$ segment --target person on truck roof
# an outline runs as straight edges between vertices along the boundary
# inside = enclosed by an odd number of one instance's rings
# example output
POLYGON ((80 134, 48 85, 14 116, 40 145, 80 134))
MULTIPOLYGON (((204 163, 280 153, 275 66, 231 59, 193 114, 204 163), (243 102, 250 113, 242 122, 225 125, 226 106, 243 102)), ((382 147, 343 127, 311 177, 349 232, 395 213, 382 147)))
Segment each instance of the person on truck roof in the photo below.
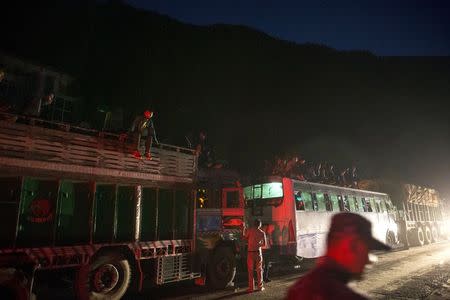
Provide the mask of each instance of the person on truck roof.
POLYGON ((319 260, 315 268, 306 275, 302 277, 288 290, 287 300, 308 299, 320 299, 324 300, 331 299, 366 299, 366 298, 350 289, 347 284, 350 280, 361 278, 365 267, 369 262, 368 254, 370 250, 389 250, 390 247, 382 243, 374 238, 371 233, 371 223, 363 217, 357 214, 345 212, 333 216, 327 238, 327 251, 325 256, 319 260))
POLYGON ((136 149, 133 153, 134 157, 140 158, 141 154, 139 150, 140 146, 140 141, 142 136, 146 136, 145 151, 144 155, 148 159, 152 160, 151 153, 151 147, 154 140, 158 145, 159 143, 157 139, 156 133, 152 119, 153 115, 153 112, 149 110, 145 110, 143 114, 136 116, 129 131, 133 134, 135 143, 136 149))

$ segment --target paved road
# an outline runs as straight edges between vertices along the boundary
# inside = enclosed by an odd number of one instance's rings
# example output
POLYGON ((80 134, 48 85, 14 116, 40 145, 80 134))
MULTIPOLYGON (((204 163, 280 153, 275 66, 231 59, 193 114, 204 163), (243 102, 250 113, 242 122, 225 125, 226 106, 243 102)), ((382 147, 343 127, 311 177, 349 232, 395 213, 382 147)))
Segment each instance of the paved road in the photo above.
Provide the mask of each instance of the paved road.
MULTIPOLYGON (((369 267, 363 280, 358 282, 351 283, 352 288, 372 299, 450 299, 450 242, 442 242, 436 244, 378 255, 378 262, 369 267)), ((185 285, 179 285, 155 291, 148 291, 138 299, 177 299, 181 300, 190 299, 216 300, 223 299, 283 299, 288 288, 301 276, 308 270, 300 270, 279 270, 273 281, 267 284, 265 292, 257 292, 250 294, 245 293, 245 278, 239 278, 237 287, 217 292, 207 292, 201 289, 185 285)))

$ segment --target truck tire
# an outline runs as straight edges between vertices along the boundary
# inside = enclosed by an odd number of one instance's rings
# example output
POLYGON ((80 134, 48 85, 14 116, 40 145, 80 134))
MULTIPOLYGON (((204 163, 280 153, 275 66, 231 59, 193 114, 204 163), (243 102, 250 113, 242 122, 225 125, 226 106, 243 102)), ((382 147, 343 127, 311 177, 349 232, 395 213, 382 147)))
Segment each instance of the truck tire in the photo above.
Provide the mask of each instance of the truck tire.
POLYGON ((390 231, 388 231, 388 233, 386 235, 386 244, 390 245, 391 246, 396 244, 396 241, 394 232, 390 231))
POLYGON ((438 231, 436 227, 436 226, 433 225, 431 228, 431 232, 432 242, 434 243, 438 241, 439 241, 439 236, 438 231))
POLYGON ((432 234, 429 226, 423 226, 424 230, 425 244, 431 244, 432 242, 432 234))
POLYGON ((232 283, 234 279, 236 272, 236 261, 235 256, 232 250, 228 247, 219 247, 214 250, 208 261, 207 268, 207 279, 206 283, 208 287, 215 290, 218 289, 223 289, 232 283))
POLYGON ((420 227, 415 228, 417 229, 413 229, 408 233, 410 234, 410 238, 409 240, 413 246, 423 246, 425 242, 425 239, 423 229, 420 227))
POLYGON ((90 300, 101 300, 105 299, 114 300, 118 300, 123 297, 127 290, 131 280, 131 269, 128 260, 118 253, 104 253, 94 259, 90 265, 82 266, 78 272, 74 287, 77 295, 77 299, 90 300))

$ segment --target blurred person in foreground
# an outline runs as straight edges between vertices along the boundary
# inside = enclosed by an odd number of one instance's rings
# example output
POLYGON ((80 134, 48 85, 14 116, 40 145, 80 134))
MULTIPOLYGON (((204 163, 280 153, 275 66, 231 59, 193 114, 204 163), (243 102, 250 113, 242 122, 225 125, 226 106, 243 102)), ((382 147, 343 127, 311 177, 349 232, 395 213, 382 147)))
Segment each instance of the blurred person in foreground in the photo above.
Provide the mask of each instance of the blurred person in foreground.
POLYGON ((317 300, 336 299, 368 299, 352 291, 347 285, 349 281, 361 278, 365 267, 369 262, 369 251, 374 250, 389 250, 390 247, 373 238, 371 231, 371 223, 366 219, 359 215, 345 212, 337 214, 333 216, 327 238, 327 251, 325 256, 319 259, 315 268, 306 275, 298 280, 288 291, 287 299, 313 299, 317 300))

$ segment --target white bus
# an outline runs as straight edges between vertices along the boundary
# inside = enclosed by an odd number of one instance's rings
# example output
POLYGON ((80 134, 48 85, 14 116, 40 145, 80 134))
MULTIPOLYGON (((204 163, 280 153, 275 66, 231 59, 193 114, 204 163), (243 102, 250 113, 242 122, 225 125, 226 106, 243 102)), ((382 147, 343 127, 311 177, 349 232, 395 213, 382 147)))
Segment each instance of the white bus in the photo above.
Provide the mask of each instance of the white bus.
POLYGON ((244 188, 245 206, 245 215, 248 223, 257 218, 261 219, 269 241, 269 252, 271 257, 292 256, 307 258, 313 258, 325 255, 326 246, 326 238, 332 216, 337 213, 346 211, 360 214, 372 223, 372 233, 374 237, 391 245, 396 243, 398 239, 397 226, 395 219, 396 210, 387 194, 369 191, 309 182, 295 180, 288 178, 270 177, 267 181, 252 185, 244 188))

